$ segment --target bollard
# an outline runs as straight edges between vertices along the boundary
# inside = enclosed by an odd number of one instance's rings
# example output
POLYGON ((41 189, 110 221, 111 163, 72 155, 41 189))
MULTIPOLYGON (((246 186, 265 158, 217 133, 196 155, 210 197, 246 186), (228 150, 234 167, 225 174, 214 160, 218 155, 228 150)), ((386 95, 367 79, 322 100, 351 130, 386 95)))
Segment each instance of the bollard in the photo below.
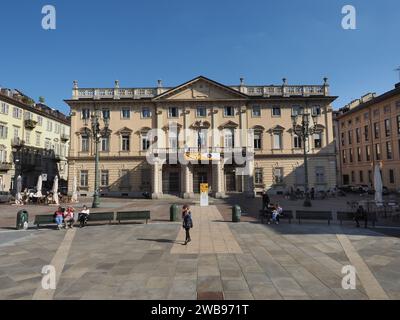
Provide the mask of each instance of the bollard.
POLYGON ((176 221, 177 221, 178 213, 178 206, 176 204, 172 204, 174 205, 171 205, 170 210, 170 220, 171 222, 176 221))
POLYGON ((240 206, 236 205, 235 204, 232 208, 232 222, 240 222, 241 213, 241 209, 240 206))

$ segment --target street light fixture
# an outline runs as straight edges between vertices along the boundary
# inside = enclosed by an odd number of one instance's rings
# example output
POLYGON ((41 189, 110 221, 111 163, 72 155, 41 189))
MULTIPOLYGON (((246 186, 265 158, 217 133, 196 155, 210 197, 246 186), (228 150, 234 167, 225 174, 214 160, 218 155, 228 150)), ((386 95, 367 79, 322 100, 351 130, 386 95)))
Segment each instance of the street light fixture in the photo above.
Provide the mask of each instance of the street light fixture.
MULTIPOLYGON (((94 110, 96 111, 91 115, 90 121, 91 120, 92 133, 95 145, 95 184, 92 208, 98 208, 100 205, 100 201, 99 178, 99 146, 100 140, 102 136, 100 126, 100 120, 101 114, 98 110, 94 110)), ((109 119, 108 117, 103 117, 104 127, 104 131, 106 135, 108 135, 109 119)), ((85 119, 85 124, 87 125, 89 119, 85 119)))
POLYGON ((304 113, 294 115, 292 116, 293 132, 300 138, 303 145, 304 163, 305 185, 305 200, 303 206, 306 207, 310 207, 312 206, 309 193, 308 168, 307 149, 307 144, 309 137, 315 134, 317 130, 317 121, 318 119, 316 114, 312 114, 311 116, 313 124, 310 124, 310 114, 303 112, 304 113), (301 124, 298 124, 298 119, 301 115, 301 124))

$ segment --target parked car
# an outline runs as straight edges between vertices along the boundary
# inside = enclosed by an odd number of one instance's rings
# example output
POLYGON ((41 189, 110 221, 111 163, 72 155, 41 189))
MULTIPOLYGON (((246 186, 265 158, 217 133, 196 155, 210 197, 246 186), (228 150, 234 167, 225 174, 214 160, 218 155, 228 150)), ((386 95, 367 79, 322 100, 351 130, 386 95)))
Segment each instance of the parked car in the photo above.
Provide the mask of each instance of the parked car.
POLYGON ((340 187, 339 186, 339 190, 340 190, 346 193, 352 192, 352 189, 353 187, 349 185, 344 185, 340 187))
POLYGON ((10 201, 12 197, 11 193, 7 191, 0 191, 0 203, 6 203, 10 202, 10 201))

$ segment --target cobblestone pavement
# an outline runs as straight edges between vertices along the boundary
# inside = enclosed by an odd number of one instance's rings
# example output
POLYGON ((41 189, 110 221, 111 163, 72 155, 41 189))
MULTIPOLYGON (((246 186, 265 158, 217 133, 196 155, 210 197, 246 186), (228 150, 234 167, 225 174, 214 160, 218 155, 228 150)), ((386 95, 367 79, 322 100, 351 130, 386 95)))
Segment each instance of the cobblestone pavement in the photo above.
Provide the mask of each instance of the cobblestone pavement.
POLYGON ((382 234, 370 229, 357 229, 352 226, 325 225, 320 223, 265 225, 250 221, 238 223, 225 222, 217 206, 202 208, 193 206, 194 228, 192 232, 193 241, 186 246, 182 245, 184 238, 180 222, 153 222, 146 224, 100 225, 65 231, 48 229, 37 231, 0 231, 0 295, 0 299, 30 299, 35 298, 66 299, 196 299, 198 295, 222 294, 225 300, 243 299, 400 299, 400 239, 382 234), (41 287, 41 271, 43 266, 51 263, 57 264, 59 280, 56 289, 44 296, 41 287), (359 272, 355 290, 342 290, 342 266, 353 264, 359 272), (60 249, 68 251, 66 257, 60 257, 60 249), (64 248, 68 242, 68 250, 64 248))

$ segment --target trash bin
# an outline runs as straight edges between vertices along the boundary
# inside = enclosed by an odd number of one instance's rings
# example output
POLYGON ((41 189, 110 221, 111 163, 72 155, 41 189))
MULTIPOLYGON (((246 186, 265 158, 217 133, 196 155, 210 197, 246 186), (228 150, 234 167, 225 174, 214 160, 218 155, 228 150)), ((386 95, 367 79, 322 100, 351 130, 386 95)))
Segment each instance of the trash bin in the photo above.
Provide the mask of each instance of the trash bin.
POLYGON ((171 205, 170 210, 170 221, 177 221, 178 213, 178 206, 176 204, 172 204, 174 205, 171 205))
POLYGON ((241 213, 241 209, 240 206, 236 205, 235 204, 232 208, 232 222, 240 222, 241 213))
POLYGON ((19 210, 17 214, 16 229, 19 230, 23 230, 21 229, 27 230, 28 228, 28 220, 29 216, 27 211, 25 210, 19 210))

